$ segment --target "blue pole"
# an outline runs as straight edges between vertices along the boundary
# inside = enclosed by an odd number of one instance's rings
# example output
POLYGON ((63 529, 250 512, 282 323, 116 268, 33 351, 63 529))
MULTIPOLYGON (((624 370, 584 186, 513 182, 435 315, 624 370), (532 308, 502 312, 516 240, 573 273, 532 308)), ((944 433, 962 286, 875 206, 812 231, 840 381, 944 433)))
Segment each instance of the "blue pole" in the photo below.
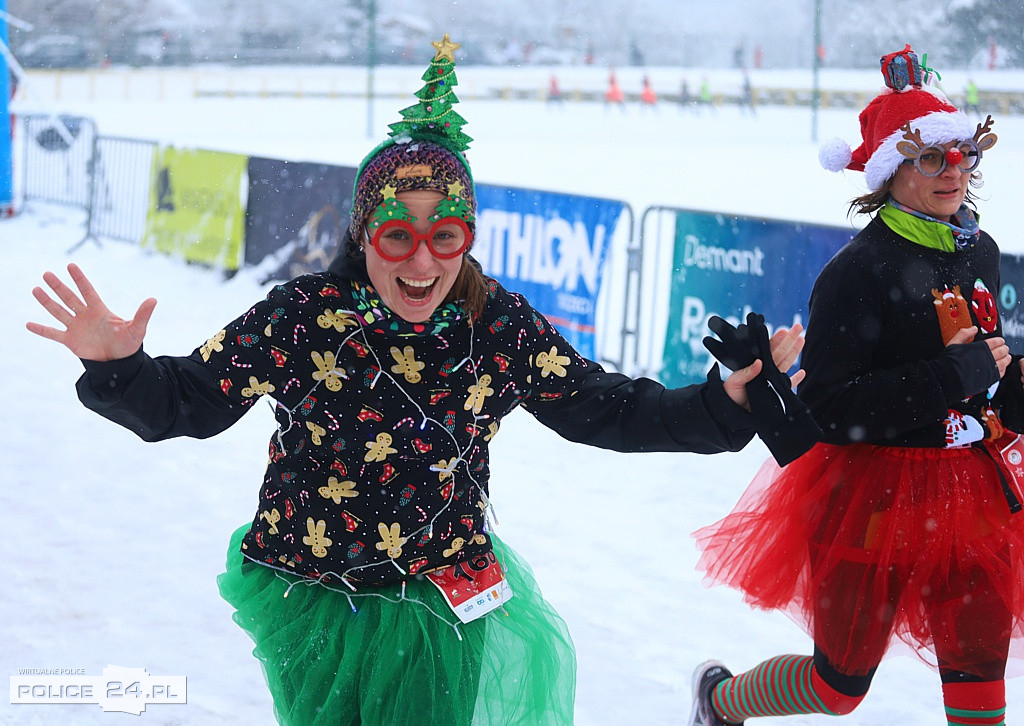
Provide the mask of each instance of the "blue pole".
MULTIPOLYGON (((7 217, 13 214, 12 141, 11 137, 12 131, 10 111, 9 107, 11 70, 4 55, 0 54, 0 217, 7 217)), ((6 20, 0 20, 0 42, 9 47, 9 39, 8 28, 6 20)), ((7 5, 6 0, 0 0, 0 10, 6 15, 7 5)))

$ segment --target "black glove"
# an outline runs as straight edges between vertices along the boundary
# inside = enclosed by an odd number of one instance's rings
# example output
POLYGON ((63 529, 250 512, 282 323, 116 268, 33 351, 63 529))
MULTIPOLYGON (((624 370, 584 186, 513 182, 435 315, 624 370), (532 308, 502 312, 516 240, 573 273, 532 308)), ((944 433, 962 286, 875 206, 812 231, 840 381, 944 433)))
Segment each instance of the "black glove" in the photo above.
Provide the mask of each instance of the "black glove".
MULTIPOLYGON (((732 371, 741 369, 750 365, 758 358, 760 353, 758 344, 751 335, 750 325, 742 323, 737 327, 732 326, 729 322, 718 316, 712 316, 708 322, 708 327, 719 339, 708 336, 703 338, 703 344, 716 359, 732 371)), ((764 325, 763 315, 751 312, 747 317, 748 322, 764 325)))
POLYGON ((734 371, 748 366, 758 359, 762 361, 762 371, 745 386, 755 429, 780 465, 784 466, 797 458, 823 439, 823 434, 806 405, 794 393, 788 376, 776 367, 771 351, 769 338, 763 315, 751 312, 747 315, 746 323, 735 327, 720 317, 714 316, 708 321, 709 328, 720 338, 705 337, 703 341, 706 348, 724 365, 734 371))

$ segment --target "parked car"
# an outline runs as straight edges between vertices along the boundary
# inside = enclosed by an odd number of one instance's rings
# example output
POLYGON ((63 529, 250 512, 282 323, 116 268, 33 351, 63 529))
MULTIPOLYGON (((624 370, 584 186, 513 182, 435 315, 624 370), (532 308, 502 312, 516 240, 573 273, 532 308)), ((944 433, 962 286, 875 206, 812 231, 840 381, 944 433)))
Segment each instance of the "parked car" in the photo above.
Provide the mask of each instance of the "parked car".
POLYGON ((30 68, 84 68, 94 65, 94 54, 89 45, 79 37, 68 35, 45 35, 25 41, 16 57, 23 67, 30 68))
POLYGON ((134 36, 134 42, 132 50, 131 63, 137 66, 164 65, 187 65, 193 61, 193 51, 191 42, 186 32, 159 28, 153 28, 137 31, 134 36))

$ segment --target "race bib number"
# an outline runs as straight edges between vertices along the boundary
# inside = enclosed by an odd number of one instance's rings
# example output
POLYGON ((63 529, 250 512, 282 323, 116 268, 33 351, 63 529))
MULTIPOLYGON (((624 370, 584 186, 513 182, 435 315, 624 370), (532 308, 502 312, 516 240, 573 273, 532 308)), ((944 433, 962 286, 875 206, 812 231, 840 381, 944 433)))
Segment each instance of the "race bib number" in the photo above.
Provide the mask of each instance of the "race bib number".
POLYGON ((463 623, 468 623, 492 611, 511 599, 513 594, 504 576, 500 565, 492 551, 425 575, 441 592, 450 607, 463 623))

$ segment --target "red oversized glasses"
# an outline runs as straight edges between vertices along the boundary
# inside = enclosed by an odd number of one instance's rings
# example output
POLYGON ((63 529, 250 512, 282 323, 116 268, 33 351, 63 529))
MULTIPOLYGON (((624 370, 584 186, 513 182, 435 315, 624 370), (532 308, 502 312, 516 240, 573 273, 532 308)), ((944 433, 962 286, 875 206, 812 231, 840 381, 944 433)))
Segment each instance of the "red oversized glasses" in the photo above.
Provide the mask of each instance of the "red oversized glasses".
POLYGON ((440 259, 451 259, 463 253, 474 237, 465 221, 458 217, 444 217, 434 222, 427 234, 419 234, 409 221, 397 219, 389 220, 380 225, 372 234, 370 242, 380 256, 389 261, 396 262, 410 258, 416 251, 421 241, 425 243, 433 256, 440 259))

